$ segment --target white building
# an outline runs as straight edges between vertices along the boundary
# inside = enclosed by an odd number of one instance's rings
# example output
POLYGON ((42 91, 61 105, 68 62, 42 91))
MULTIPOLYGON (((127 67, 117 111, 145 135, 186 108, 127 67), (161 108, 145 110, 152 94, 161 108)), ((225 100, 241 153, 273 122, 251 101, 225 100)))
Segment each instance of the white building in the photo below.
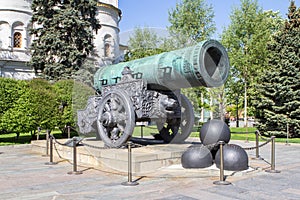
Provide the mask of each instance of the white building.
MULTIPOLYGON (((30 59, 30 50, 31 39, 29 33, 30 21, 32 14, 32 12, 30 8, 31 0, 0 0, 0 77, 11 77, 17 79, 32 79, 35 75, 33 70, 29 68, 26 64, 30 59)), ((119 61, 122 54, 119 47, 119 22, 121 19, 121 12, 118 7, 118 0, 100 0, 98 3, 98 12, 97 17, 101 25, 101 29, 97 31, 99 32, 94 34, 94 44, 96 48, 96 53, 98 56, 94 58, 96 62, 96 65, 100 66, 113 63, 119 61)))

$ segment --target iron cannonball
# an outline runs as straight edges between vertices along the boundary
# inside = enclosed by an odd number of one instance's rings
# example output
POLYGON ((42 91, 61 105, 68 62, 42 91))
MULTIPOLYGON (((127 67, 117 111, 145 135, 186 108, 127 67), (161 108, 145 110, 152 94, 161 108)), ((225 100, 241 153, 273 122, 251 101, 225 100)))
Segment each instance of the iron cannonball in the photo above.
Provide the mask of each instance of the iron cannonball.
POLYGON ((210 120, 203 124, 203 125, 200 130, 200 139, 202 143, 202 144, 206 145, 215 144, 219 142, 219 141, 223 141, 227 144, 230 140, 231 134, 230 135, 230 130, 227 124, 221 120, 215 119, 211 120, 210 120))
MULTIPOLYGON (((223 162, 224 170, 236 171, 240 171, 248 169, 248 156, 246 152, 243 148, 238 145, 234 144, 225 144, 223 148, 223 162)), ((220 150, 217 151, 215 158, 215 162, 217 167, 220 168, 220 150)))
POLYGON ((203 145, 198 145, 196 146, 192 146, 190 147, 182 154, 181 159, 181 163, 184 169, 185 168, 205 168, 211 166, 213 163, 213 159, 211 154, 208 148, 203 145))

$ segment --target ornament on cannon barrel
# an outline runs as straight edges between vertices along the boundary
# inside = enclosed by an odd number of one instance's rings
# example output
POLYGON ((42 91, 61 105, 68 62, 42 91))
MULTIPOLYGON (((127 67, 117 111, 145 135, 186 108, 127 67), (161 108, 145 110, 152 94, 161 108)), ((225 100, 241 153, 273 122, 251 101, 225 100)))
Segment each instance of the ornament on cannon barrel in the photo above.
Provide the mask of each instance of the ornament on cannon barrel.
MULTIPOLYGON (((248 169, 248 156, 246 152, 243 148, 238 145, 234 144, 225 144, 223 148, 223 158, 224 170, 236 171, 240 171, 248 169)), ((215 163, 218 168, 220 168, 220 150, 217 151, 215 158, 215 163)))
POLYGON ((183 168, 202 168, 211 167, 209 166, 213 165, 213 159, 210 151, 208 148, 201 144, 202 145, 195 145, 190 147, 183 153, 181 157, 181 161, 183 168))

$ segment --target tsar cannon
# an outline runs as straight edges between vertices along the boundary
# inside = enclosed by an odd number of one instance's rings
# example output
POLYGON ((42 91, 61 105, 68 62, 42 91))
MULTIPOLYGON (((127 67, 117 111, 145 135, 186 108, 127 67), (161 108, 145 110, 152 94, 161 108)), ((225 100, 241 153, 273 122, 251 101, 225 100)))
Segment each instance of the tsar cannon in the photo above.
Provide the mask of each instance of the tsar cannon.
POLYGON ((159 133, 159 137, 166 142, 178 143, 184 141, 190 134, 194 124, 194 117, 193 106, 186 96, 180 93, 180 88, 200 87, 198 86, 211 87, 218 87, 224 84, 228 76, 229 70, 229 60, 225 49, 217 40, 207 40, 201 42, 194 46, 139 59, 131 61, 103 67, 98 70, 94 76, 94 86, 98 95, 89 98, 86 110, 78 110, 78 121, 79 131, 84 134, 92 131, 96 132, 98 138, 101 138, 108 147, 120 147, 129 140, 132 135, 135 126, 137 122, 150 122, 156 125, 159 133))

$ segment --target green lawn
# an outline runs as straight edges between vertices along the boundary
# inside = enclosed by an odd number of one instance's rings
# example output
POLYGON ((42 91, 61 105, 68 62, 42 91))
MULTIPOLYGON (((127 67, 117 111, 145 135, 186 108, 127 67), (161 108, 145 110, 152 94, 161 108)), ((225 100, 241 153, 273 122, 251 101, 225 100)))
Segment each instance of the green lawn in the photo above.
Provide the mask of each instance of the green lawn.
MULTIPOLYGON (((9 145, 26 144, 28 144, 32 141, 30 140, 35 140, 38 138, 35 136, 33 136, 29 133, 23 133, 19 135, 19 138, 16 137, 18 136, 14 133, 9 133, 11 134, 1 134, 0 137, 0 146, 9 145)), ((63 135, 62 135, 60 130, 55 130, 50 133, 57 139, 63 138, 63 135)), ((39 140, 43 140, 46 138, 46 134, 43 130, 39 136, 39 140)), ((75 136, 76 135, 75 133, 71 133, 71 137, 75 136)))
MULTIPOLYGON (((237 128, 234 127, 230 128, 231 132, 231 140, 236 140, 255 141, 256 139, 255 133, 256 129, 257 128, 252 127, 246 128, 241 127, 237 128)), ((142 127, 137 126, 134 130, 133 136, 140 137, 141 135, 141 131, 143 134, 143 136, 150 136, 154 134, 158 133, 156 126, 150 126, 142 127)), ((199 134, 198 127, 194 127, 190 137, 199 137, 199 134)), ((290 143, 300 143, 300 138, 289 138, 288 141, 290 143)), ((286 142, 286 138, 275 138, 276 142, 281 142, 285 143, 286 142)), ((261 142, 265 140, 260 139, 261 142)))
MULTIPOLYGON (((10 134, 1 134, 0 137, 0 146, 8 145, 23 144, 29 144, 32 140, 36 140, 36 136, 31 136, 31 134, 30 133, 26 133, 20 134, 19 138, 17 140, 15 132, 10 134)), ((244 140, 255 141, 255 135, 254 133, 256 129, 254 128, 230 128, 231 130, 231 140, 244 140), (249 133, 244 133, 247 132, 249 133)), ((142 127, 138 126, 134 128, 133 136, 137 137, 141 137, 141 133, 144 136, 150 136, 158 133, 156 126, 150 126, 142 127)), ((198 127, 194 127, 193 131, 190 136, 191 137, 198 137, 199 139, 199 134, 198 127)), ((52 131, 53 136, 58 139, 63 137, 60 131, 58 130, 54 130, 56 131, 52 131)), ((300 138, 289 138, 288 141, 290 143, 300 143, 300 138)), ((276 142, 281 142, 285 143, 286 142, 286 138, 276 138, 276 142)), ((43 133, 39 136, 39 139, 44 139, 47 137, 46 136, 45 132, 41 132, 43 133)), ((77 134, 72 133, 71 137, 75 136, 77 134)), ((260 139, 260 141, 264 141, 262 140, 260 139)))

